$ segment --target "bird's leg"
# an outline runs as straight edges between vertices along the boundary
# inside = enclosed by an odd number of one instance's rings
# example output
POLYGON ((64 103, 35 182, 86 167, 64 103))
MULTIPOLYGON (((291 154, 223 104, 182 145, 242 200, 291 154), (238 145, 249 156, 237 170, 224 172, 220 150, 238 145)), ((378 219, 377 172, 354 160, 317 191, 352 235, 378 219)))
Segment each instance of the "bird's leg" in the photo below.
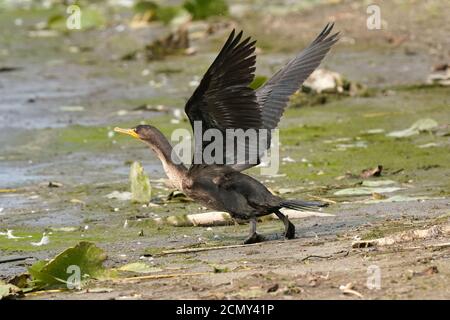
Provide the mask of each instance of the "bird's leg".
POLYGON ((275 213, 280 220, 284 223, 285 227, 285 238, 287 239, 291 239, 295 238, 295 226, 289 221, 288 217, 287 217, 279 211, 276 211, 275 213))
POLYGON ((250 227, 249 236, 244 240, 244 244, 249 244, 256 243, 264 241, 264 240, 263 236, 262 236, 256 232, 256 226, 257 220, 256 222, 256 217, 250 219, 250 227))

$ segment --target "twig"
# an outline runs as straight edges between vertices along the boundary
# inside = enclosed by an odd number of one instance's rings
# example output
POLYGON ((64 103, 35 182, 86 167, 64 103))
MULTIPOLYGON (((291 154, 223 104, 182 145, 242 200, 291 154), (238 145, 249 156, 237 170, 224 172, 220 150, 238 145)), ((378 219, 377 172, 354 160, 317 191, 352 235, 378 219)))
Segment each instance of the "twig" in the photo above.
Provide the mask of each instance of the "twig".
POLYGON ((441 243, 426 245, 422 246, 406 247, 400 249, 402 250, 410 250, 427 249, 443 249, 449 247, 450 247, 450 242, 446 242, 445 243, 441 243))
POLYGON ((22 261, 28 259, 35 258, 30 256, 26 256, 24 257, 15 257, 0 259, 0 264, 5 263, 20 261, 22 261))
POLYGON ((261 245, 263 243, 255 243, 253 244, 238 245, 218 246, 209 247, 195 248, 176 249, 170 250, 165 250, 160 253, 156 254, 156 256, 161 256, 173 254, 188 253, 206 251, 217 250, 226 249, 237 248, 253 246, 261 245))
POLYGON ((26 293, 24 293, 24 296, 28 296, 39 295, 49 293, 57 293, 67 291, 67 289, 51 289, 49 290, 39 290, 26 293))
POLYGON ((336 252, 331 255, 327 256, 311 255, 309 255, 301 259, 300 262, 302 262, 307 260, 311 258, 315 258, 328 259, 333 257, 339 254, 344 253, 346 253, 342 256, 345 257, 349 254, 349 251, 347 250, 343 250, 336 252))
POLYGON ((327 259, 332 257, 332 255, 328 256, 311 255, 310 255, 309 255, 305 257, 300 260, 300 262, 306 261, 307 260, 311 258, 316 258, 327 259))
POLYGON ((0 189, 0 193, 14 193, 20 191, 17 189, 0 189))
POLYGON ((391 173, 393 175, 397 174, 405 170, 402 168, 400 169, 399 169, 391 173))
POLYGON ((332 204, 336 204, 337 202, 333 200, 326 198, 321 197, 308 194, 308 196, 314 199, 322 201, 328 203, 332 204))
POLYGON ((112 282, 118 282, 142 280, 149 280, 160 279, 171 278, 182 277, 195 276, 213 274, 210 272, 199 272, 195 273, 185 273, 179 274, 181 273, 173 274, 165 274, 151 275, 134 277, 124 278, 115 280, 112 282))

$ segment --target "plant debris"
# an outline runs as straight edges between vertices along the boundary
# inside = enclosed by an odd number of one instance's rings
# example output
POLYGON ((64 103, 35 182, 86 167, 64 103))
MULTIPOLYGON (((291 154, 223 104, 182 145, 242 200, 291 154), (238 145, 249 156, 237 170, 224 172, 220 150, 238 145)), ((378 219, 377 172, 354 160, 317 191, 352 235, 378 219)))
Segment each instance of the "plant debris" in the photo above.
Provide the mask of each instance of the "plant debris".
POLYGON ((360 293, 358 291, 354 290, 354 285, 350 282, 345 285, 341 285, 339 288, 339 289, 343 294, 348 295, 353 295, 358 297, 362 299, 364 296, 360 293))
POLYGON ((433 119, 425 118, 426 119, 421 119, 415 122, 412 126, 407 129, 399 131, 394 131, 387 134, 388 137, 402 138, 411 136, 416 135, 422 132, 429 132, 434 129, 438 127, 438 123, 434 120, 433 119))
POLYGON ((18 296, 22 293, 22 290, 14 285, 6 283, 1 280, 0 281, 0 300, 8 298, 10 298, 18 296))
POLYGON ((434 238, 443 235, 450 235, 450 225, 436 225, 426 229, 409 230, 389 236, 381 238, 369 240, 361 240, 353 242, 352 245, 353 248, 364 248, 376 246, 386 246, 393 245, 399 243, 408 242, 413 241, 419 239, 423 239, 434 238))
POLYGON ((361 172, 360 177, 364 179, 366 179, 370 177, 377 177, 381 176, 382 170, 383 170, 383 166, 381 165, 376 166, 378 167, 373 168, 365 169, 361 172))

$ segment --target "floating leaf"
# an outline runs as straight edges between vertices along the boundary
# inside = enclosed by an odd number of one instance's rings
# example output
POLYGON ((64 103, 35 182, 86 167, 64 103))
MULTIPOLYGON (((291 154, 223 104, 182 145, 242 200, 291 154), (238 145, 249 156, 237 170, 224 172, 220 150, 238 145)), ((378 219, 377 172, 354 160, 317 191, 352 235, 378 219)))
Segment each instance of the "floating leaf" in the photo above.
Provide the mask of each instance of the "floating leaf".
POLYGON ((75 246, 67 249, 48 262, 46 261, 39 261, 30 267, 28 270, 32 278, 32 281, 36 288, 61 287, 66 286, 71 276, 76 275, 79 270, 79 277, 80 285, 90 278, 106 278, 113 275, 109 270, 104 269, 103 264, 107 257, 103 250, 99 248, 92 243, 88 242, 80 242, 75 246))
POLYGON ((151 196, 151 187, 149 179, 145 173, 143 168, 139 162, 133 162, 131 166, 130 173, 131 193, 131 197, 132 201, 140 203, 146 203, 150 202, 151 196))

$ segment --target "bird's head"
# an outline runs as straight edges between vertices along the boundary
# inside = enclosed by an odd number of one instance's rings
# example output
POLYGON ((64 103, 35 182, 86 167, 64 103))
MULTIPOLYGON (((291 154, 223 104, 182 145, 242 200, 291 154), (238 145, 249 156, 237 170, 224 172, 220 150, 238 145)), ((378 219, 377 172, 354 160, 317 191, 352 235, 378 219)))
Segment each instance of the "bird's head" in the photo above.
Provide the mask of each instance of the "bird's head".
POLYGON ((160 138, 161 134, 159 130, 154 127, 150 125, 139 125, 134 128, 130 129, 114 128, 114 131, 132 136, 132 137, 143 141, 152 144, 156 143, 156 139, 160 138))

